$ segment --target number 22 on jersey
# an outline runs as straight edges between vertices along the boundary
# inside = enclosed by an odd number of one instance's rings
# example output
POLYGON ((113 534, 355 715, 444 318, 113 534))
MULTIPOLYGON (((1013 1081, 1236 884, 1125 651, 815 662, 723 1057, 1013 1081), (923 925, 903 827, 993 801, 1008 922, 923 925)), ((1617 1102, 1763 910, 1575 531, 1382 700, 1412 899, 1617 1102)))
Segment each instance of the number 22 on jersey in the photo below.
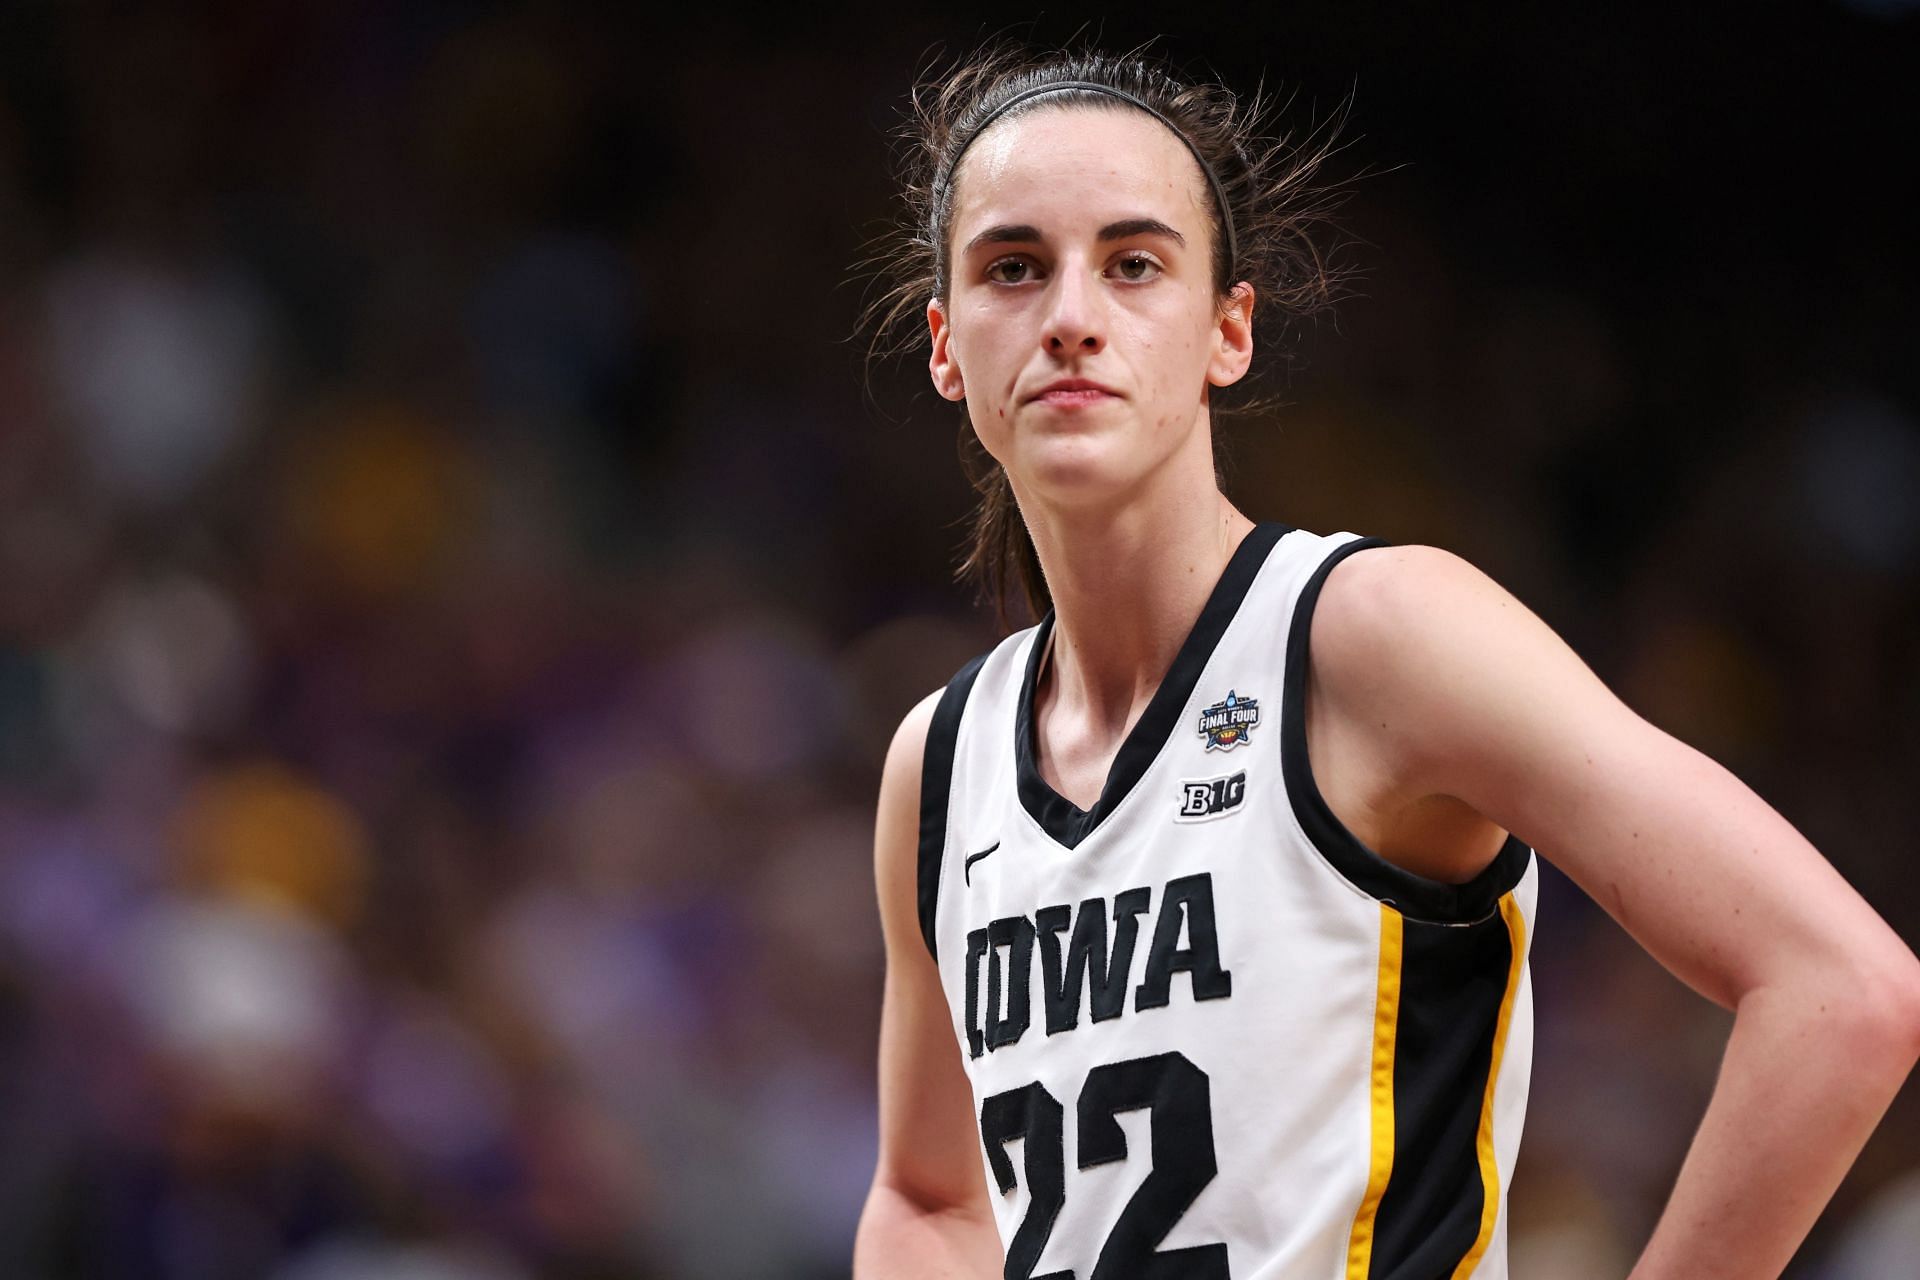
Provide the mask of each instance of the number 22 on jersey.
MULTIPOLYGON (((1178 1051, 1099 1065, 1088 1072, 1076 1102, 1079 1168, 1084 1170, 1127 1158, 1126 1138, 1117 1118, 1122 1111, 1150 1108, 1151 1169, 1108 1233, 1088 1280, 1229 1280, 1227 1246, 1221 1242, 1160 1253, 1155 1249, 1217 1171, 1211 1124, 1208 1075, 1178 1051)), ((1005 1145, 1022 1137, 1029 1207, 1008 1247, 1004 1273, 1007 1280, 1077 1280, 1075 1271, 1057 1271, 1038 1278, 1032 1276, 1065 1200, 1064 1108, 1042 1084, 1036 1082, 988 1097, 981 1110, 981 1129, 989 1166, 1002 1195, 1018 1185, 1005 1145)))

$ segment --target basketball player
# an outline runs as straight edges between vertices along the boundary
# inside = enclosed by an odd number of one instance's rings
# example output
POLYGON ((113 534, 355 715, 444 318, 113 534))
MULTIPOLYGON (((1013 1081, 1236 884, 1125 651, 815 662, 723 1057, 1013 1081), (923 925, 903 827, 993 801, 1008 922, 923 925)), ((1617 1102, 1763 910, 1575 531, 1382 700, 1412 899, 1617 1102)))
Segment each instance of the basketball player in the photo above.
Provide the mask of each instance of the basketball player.
POLYGON ((1184 87, 1142 59, 1089 54, 1031 62, 998 53, 959 70, 920 105, 919 223, 904 252, 904 293, 925 310, 933 385, 965 410, 991 462, 973 566, 1004 586, 1026 567, 1043 619, 980 656, 905 716, 886 758, 878 806, 875 868, 888 957, 880 1051, 881 1155, 855 1247, 856 1280, 1045 1276, 1050 1280, 1421 1280, 1506 1276, 1506 1193, 1521 1135, 1532 1047, 1529 969, 1540 855, 1550 856, 1679 979, 1737 1014, 1716 1090, 1634 1280, 1756 1279, 1780 1274, 1920 1054, 1920 963, 1805 839, 1726 770, 1634 715, 1537 616, 1474 567, 1444 550, 1253 521, 1218 491, 1212 451, 1210 397, 1249 369, 1255 305, 1312 285, 1313 258, 1300 248, 1302 169, 1251 143, 1253 119, 1219 86, 1184 87))

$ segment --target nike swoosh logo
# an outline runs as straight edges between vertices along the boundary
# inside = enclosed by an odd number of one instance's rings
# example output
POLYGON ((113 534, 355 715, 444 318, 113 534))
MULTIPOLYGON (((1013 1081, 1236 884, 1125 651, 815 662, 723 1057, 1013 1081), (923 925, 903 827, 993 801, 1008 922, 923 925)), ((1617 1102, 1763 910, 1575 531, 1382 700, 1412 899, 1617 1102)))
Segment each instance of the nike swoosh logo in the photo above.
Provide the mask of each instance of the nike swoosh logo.
POLYGON ((968 856, 964 859, 963 872, 966 884, 970 887, 970 875, 971 867, 975 862, 988 856, 1000 847, 1000 842, 996 841, 993 845, 982 851, 968 856))

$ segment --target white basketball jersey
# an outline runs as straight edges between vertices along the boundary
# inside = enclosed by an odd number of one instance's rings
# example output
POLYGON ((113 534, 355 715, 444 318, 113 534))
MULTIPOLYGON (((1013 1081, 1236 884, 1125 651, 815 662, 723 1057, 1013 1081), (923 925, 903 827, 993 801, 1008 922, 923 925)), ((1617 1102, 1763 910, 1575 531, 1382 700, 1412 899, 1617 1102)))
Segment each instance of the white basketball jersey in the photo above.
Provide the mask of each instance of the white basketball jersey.
POLYGON ((1526 960, 1538 888, 1532 851, 1512 835, 1483 874, 1460 886, 1423 879, 1382 860, 1333 817, 1310 774, 1303 719, 1309 618, 1322 581, 1340 557, 1381 540, 1263 523, 1241 542, 1150 704, 1125 739, 1094 809, 1084 812, 1052 790, 1036 769, 1031 697, 1054 620, 1014 634, 961 670, 940 699, 925 749, 918 904, 975 1098, 984 1158, 1009 1280, 1433 1280, 1507 1276, 1505 1193, 1520 1141, 1531 1063, 1531 997, 1526 960))

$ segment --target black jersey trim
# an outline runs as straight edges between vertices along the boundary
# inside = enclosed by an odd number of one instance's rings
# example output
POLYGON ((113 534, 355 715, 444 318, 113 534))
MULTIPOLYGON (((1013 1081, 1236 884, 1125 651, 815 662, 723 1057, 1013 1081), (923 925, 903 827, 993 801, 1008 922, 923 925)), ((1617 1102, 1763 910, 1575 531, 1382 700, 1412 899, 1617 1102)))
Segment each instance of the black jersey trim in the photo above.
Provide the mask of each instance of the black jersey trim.
POLYGON ((1075 848, 1123 801, 1151 765, 1174 730, 1202 672, 1272 548, 1293 527, 1275 522, 1262 522, 1242 538, 1150 702, 1121 745, 1093 810, 1083 810, 1056 792, 1040 774, 1036 760, 1033 698, 1039 665, 1054 623, 1054 612, 1050 609, 1035 631, 1018 697, 1015 730, 1017 788, 1023 807, 1052 839, 1067 849, 1075 848))
POLYGON ((1283 678, 1282 715, 1282 766, 1287 792, 1302 829, 1327 861, 1355 886, 1376 899, 1393 903, 1405 916, 1443 923, 1471 923, 1493 912, 1500 897, 1518 884, 1530 864, 1532 851, 1511 832, 1490 864, 1472 879, 1457 885, 1429 879, 1392 864, 1357 838, 1331 811, 1313 778, 1306 743, 1305 710, 1311 616, 1321 588, 1332 568, 1344 557, 1363 548, 1392 545, 1377 537, 1362 537, 1343 543, 1326 556, 1300 591, 1289 630, 1283 678))
MULTIPOLYGON (((1518 978, 1513 928, 1497 906, 1494 914, 1466 928, 1404 918, 1393 1066, 1393 1151, 1391 1171, 1375 1215, 1368 1280, 1421 1280, 1452 1275, 1470 1252, 1480 1248, 1489 1188, 1481 1160, 1483 1109, 1490 1106, 1488 1085, 1499 1058, 1503 1009, 1518 978)), ((1498 1199, 1497 1176, 1490 1189, 1498 1199)))
POLYGON ((931 720, 924 749, 921 785, 917 888, 919 923, 929 952, 938 963, 935 920, 946 836, 953 766, 960 723, 969 693, 983 664, 991 655, 991 650, 969 661, 946 685, 931 720))

